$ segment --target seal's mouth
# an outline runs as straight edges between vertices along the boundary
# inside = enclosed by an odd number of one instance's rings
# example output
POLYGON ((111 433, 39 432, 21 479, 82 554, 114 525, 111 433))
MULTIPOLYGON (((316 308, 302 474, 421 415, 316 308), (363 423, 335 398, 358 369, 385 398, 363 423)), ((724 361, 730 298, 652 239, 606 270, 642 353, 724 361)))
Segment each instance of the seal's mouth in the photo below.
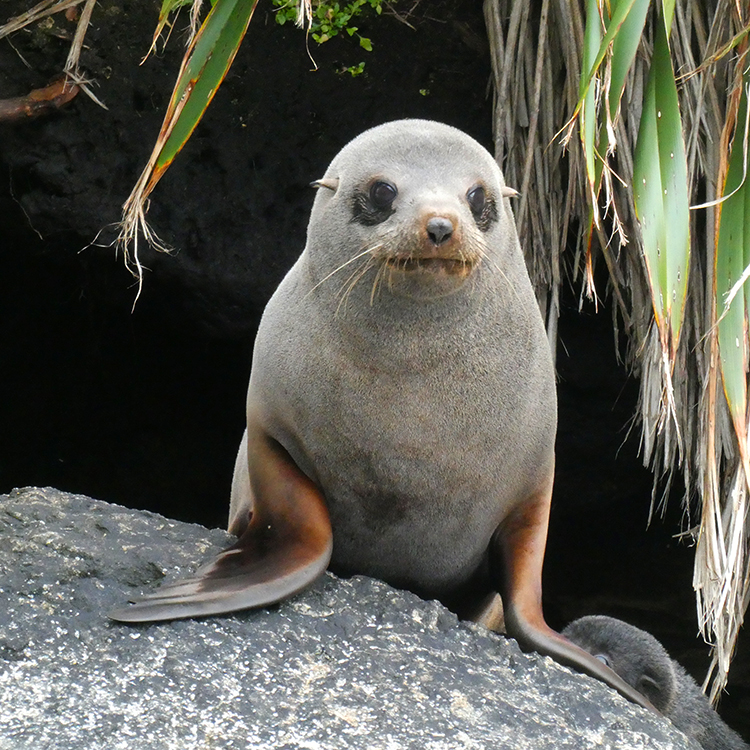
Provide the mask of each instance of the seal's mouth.
POLYGON ((474 260, 464 259, 433 257, 393 257, 385 259, 386 265, 392 269, 408 273, 419 272, 460 277, 465 277, 471 274, 476 264, 474 260))

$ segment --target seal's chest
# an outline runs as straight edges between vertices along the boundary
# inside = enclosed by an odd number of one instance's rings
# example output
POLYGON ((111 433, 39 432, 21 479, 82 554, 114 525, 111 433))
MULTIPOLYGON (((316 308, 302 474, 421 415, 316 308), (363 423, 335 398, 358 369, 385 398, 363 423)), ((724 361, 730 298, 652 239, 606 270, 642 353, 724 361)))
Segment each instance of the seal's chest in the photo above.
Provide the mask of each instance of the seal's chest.
POLYGON ((306 455, 330 506, 344 506, 368 527, 413 526, 421 524, 464 523, 474 514, 490 527, 499 520, 496 510, 502 504, 506 489, 512 491, 511 483, 506 481, 507 487, 499 486, 503 475, 507 481, 508 472, 503 470, 508 452, 503 446, 506 434, 491 427, 492 420, 482 419, 469 403, 465 409, 444 399, 436 399, 431 409, 417 408, 424 400, 414 403, 402 394, 394 394, 390 400, 384 400, 377 410, 362 409, 332 423, 325 419, 303 437, 306 455))
POLYGON ((496 492, 454 458, 448 445, 441 450, 402 452, 384 450, 377 455, 363 453, 348 460, 345 472, 338 461, 323 460, 323 470, 320 478, 332 524, 334 569, 365 574, 430 595, 437 595, 470 577, 485 553, 492 534, 502 519, 503 503, 496 492))

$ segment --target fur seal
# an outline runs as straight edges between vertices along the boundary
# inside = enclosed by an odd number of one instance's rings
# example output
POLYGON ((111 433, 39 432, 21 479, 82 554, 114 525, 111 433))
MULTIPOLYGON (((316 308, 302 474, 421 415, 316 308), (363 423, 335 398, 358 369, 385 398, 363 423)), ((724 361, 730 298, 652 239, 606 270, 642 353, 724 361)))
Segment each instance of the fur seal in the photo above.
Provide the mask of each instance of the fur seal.
POLYGON ((742 738, 722 721, 696 683, 678 663, 672 659, 659 641, 647 632, 620 620, 605 616, 586 616, 571 623, 562 631, 565 636, 607 664, 629 684, 638 690, 684 734, 694 739, 706 750, 750 750, 742 738))
POLYGON ((526 649, 535 650, 604 680, 634 702, 650 705, 641 695, 600 662, 546 626, 541 608, 541 578, 553 481, 557 391, 548 342, 521 251, 503 177, 491 154, 456 128, 430 121, 402 120, 368 130, 343 147, 318 182, 304 250, 267 305, 256 338, 247 401, 247 427, 236 461, 228 527, 240 540, 189 580, 169 585, 110 616, 120 621, 137 622, 207 615, 270 604, 300 591, 331 565, 334 572, 366 574, 447 604, 461 616, 486 621, 499 592, 502 598, 505 629, 526 649))

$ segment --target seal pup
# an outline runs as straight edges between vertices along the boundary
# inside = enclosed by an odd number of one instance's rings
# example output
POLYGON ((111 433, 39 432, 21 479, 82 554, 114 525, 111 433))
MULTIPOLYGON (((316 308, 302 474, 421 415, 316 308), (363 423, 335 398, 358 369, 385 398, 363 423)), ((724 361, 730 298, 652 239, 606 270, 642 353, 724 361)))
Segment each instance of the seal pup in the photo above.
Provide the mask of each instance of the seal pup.
POLYGON ((541 578, 553 481, 557 394, 548 341, 520 248, 508 197, 512 194, 491 154, 461 131, 433 121, 402 120, 372 128, 345 145, 318 182, 304 250, 267 305, 256 338, 247 401, 247 427, 236 461, 228 525, 239 541, 190 579, 167 586, 110 616, 120 621, 139 622, 214 614, 271 604, 300 591, 330 566, 336 573, 369 575, 430 598, 439 598, 462 617, 485 620, 499 592, 502 598, 505 628, 520 644, 602 679, 636 703, 649 703, 607 667, 545 625, 541 604, 541 578))
POLYGON ((586 616, 572 622, 562 632, 566 637, 608 665, 628 683, 648 698, 655 707, 686 735, 694 739, 706 750, 750 750, 750 746, 723 722, 697 684, 687 673, 682 666, 671 658, 660 642, 649 633, 620 620, 605 616, 586 616))

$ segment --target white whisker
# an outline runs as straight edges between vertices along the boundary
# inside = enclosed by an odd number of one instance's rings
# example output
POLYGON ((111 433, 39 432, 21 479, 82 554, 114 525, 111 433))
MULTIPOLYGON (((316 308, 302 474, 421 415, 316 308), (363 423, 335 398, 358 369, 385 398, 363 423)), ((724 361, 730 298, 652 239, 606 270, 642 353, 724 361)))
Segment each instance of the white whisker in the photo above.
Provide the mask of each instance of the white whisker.
POLYGON ((318 282, 305 296, 306 297, 313 293, 318 287, 348 265, 371 252, 370 248, 368 248, 356 255, 339 266, 318 282))
MULTIPOLYGON (((349 278, 351 281, 342 296, 336 309, 335 316, 336 318, 340 310, 346 303, 352 291, 357 284, 374 264, 374 261, 370 256, 365 263, 362 268, 354 272, 349 278)), ((340 291, 344 289, 343 285, 340 291)))

